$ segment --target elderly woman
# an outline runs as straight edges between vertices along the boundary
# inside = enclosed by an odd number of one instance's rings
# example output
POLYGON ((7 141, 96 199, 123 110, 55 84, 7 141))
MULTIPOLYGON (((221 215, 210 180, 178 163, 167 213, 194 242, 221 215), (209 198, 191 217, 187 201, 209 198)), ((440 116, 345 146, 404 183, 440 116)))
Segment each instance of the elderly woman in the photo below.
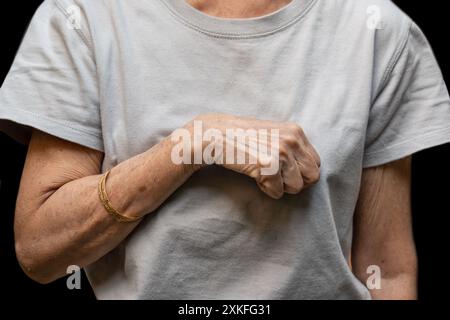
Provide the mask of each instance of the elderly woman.
POLYGON ((48 283, 64 275, 69 265, 84 266, 97 298, 150 299, 182 298, 263 299, 325 299, 416 298, 416 257, 411 228, 410 203, 410 156, 415 152, 450 141, 450 101, 439 67, 421 30, 388 0, 209 0, 132 0, 128 1, 46 0, 36 12, 0 94, 0 123, 3 131, 30 144, 17 201, 15 223, 16 253, 23 270, 37 282, 48 283), (251 162, 255 145, 249 135, 242 144, 227 136, 228 131, 245 132, 252 130, 269 138, 265 144, 256 143, 258 151, 264 145, 274 151, 251 162), (244 150, 245 161, 233 161, 234 155, 244 150), (275 171, 262 173, 275 160, 275 171), (211 150, 208 140, 224 147, 211 150), (214 132, 214 139, 205 138, 207 130, 214 132), (181 143, 180 130, 188 139, 181 143))

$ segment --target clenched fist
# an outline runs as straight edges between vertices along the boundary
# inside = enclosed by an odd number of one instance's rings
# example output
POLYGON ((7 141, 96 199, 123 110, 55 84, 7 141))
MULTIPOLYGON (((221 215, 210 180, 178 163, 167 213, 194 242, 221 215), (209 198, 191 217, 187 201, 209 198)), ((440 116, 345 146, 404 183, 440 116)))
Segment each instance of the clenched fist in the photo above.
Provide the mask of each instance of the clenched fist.
POLYGON ((199 116, 187 124, 184 129, 189 131, 192 138, 191 143, 191 149, 194 159, 194 163, 201 165, 213 164, 220 165, 226 168, 249 176, 255 179, 260 189, 272 198, 278 199, 282 197, 284 193, 295 194, 318 181, 320 174, 320 157, 308 140, 304 132, 297 124, 290 122, 279 122, 260 120, 221 114, 208 114, 199 116))

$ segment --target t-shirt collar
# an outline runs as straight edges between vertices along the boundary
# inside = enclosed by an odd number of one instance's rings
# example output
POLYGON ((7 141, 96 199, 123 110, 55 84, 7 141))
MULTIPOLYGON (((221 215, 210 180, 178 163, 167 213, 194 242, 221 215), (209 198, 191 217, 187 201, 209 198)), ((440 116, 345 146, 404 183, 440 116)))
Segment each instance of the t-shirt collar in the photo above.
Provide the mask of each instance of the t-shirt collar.
POLYGON ((258 17, 241 19, 239 18, 221 18, 208 15, 196 9, 190 5, 184 0, 161 0, 171 12, 186 25, 199 31, 213 35, 225 37, 247 37, 260 36, 273 33, 286 28, 300 19, 308 12, 316 0, 292 0, 289 4, 270 14, 258 17))

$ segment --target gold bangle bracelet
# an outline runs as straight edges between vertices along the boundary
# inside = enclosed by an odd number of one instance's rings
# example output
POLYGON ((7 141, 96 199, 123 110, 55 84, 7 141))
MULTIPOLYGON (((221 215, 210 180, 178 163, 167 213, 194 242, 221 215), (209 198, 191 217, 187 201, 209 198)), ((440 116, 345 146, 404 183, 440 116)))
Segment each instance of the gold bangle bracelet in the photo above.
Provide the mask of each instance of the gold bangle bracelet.
POLYGON ((129 217, 124 215, 115 209, 114 208, 109 200, 106 190, 106 182, 107 178, 110 173, 110 170, 109 170, 101 176, 99 180, 98 187, 98 193, 100 200, 107 212, 113 216, 117 221, 122 222, 134 222, 141 219, 143 217, 129 217))

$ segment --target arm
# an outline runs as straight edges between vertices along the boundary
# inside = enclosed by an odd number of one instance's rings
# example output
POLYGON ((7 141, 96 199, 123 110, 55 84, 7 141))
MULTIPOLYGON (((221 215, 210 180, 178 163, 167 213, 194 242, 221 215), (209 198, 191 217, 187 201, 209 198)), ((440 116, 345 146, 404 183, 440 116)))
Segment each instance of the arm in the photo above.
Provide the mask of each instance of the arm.
POLYGON ((354 218, 354 236, 352 248, 352 268, 356 276, 364 283, 370 275, 366 270, 371 265, 378 265, 381 270, 381 288, 371 290, 371 294, 374 299, 417 299, 417 261, 412 232, 410 201, 410 193, 411 159, 407 158, 380 167, 365 169, 363 174, 360 194, 354 218))
MULTIPOLYGON (((103 207, 98 197, 97 188, 103 155, 102 153, 55 137, 38 131, 34 131, 31 140, 23 173, 17 203, 15 221, 16 253, 21 266, 30 277, 39 282, 46 283, 64 275, 67 267, 74 264, 83 267, 95 261, 114 248, 136 227, 139 222, 127 223, 118 223, 103 207)), ((107 192, 116 209, 129 216, 141 216, 154 210, 195 171, 191 165, 174 165, 170 159, 172 143, 168 138, 147 151, 128 160, 113 168, 107 182, 107 192)))
MULTIPOLYGON (((127 223, 119 223, 105 210, 98 197, 97 188, 103 153, 37 131, 33 132, 23 173, 16 209, 15 229, 17 258, 23 269, 32 278, 44 284, 64 275, 67 267, 71 265, 85 266, 94 262, 114 248, 136 227, 139 222, 127 223)), ((128 216, 140 217, 153 211, 157 208, 202 165, 176 164, 172 161, 171 154, 176 144, 168 137, 147 151, 123 162, 112 169, 106 185, 107 194, 115 209, 128 216)), ((320 158, 300 128, 290 123, 273 122, 219 115, 207 115, 196 119, 202 121, 206 128, 216 128, 223 132, 230 128, 281 128, 279 151, 281 164, 276 172, 269 176, 260 176, 261 163, 249 164, 221 164, 226 168, 249 176, 255 179, 261 189, 272 197, 279 198, 284 193, 298 193, 304 188, 316 182, 319 178, 320 158)), ((192 121, 184 128, 192 134, 192 121)))

